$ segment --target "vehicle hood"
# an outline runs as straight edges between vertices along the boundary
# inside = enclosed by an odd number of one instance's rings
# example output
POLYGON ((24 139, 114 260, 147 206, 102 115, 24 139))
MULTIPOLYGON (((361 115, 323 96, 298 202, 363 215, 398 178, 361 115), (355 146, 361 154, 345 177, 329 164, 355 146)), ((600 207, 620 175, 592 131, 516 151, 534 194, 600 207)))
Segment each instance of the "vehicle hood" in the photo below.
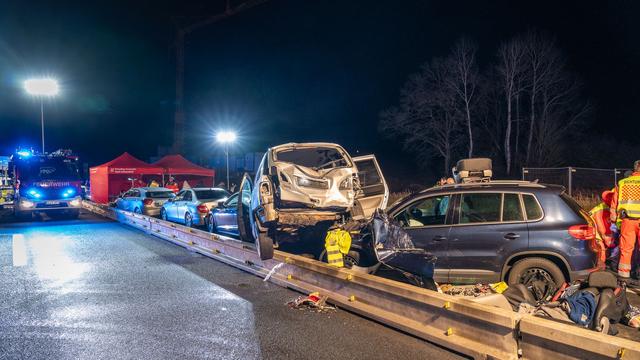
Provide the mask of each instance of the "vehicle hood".
POLYGON ((280 185, 280 196, 281 200, 303 204, 312 208, 341 208, 350 209, 354 203, 355 192, 351 189, 343 190, 339 189, 340 183, 346 179, 353 176, 356 172, 355 168, 351 167, 336 168, 316 170, 306 167, 294 164, 281 162, 275 163, 280 175, 279 181, 280 185), (322 182, 326 184, 326 188, 319 188, 303 186, 298 185, 297 178, 302 178, 322 182))

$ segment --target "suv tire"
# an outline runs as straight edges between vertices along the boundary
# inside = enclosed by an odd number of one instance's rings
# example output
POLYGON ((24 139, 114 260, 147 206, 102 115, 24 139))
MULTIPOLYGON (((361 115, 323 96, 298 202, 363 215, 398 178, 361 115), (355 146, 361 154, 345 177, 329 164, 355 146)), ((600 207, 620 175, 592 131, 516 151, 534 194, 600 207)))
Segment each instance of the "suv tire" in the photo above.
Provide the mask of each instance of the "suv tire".
POLYGON ((508 284, 513 284, 522 283, 526 286, 533 285, 528 283, 536 278, 545 282, 548 288, 546 295, 553 294, 565 281, 565 277, 561 269, 554 263, 548 259, 536 257, 527 258, 517 261, 511 269, 508 278, 508 284), (554 284, 550 284, 548 280, 552 280, 554 284), (550 289, 548 285, 552 285, 550 289))
POLYGON ((261 260, 268 260, 273 258, 274 252, 274 247, 272 238, 268 234, 267 232, 258 231, 258 235, 255 242, 256 248, 261 260))

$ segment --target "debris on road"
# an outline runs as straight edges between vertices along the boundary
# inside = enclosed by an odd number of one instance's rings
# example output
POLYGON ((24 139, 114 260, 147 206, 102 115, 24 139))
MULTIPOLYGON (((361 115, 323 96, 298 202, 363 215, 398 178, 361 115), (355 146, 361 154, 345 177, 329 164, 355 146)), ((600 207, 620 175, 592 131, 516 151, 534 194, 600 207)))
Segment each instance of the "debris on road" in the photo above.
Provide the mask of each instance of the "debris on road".
POLYGON ((458 296, 477 297, 490 294, 493 292, 489 284, 479 284, 481 283, 471 286, 457 286, 449 284, 445 284, 440 286, 440 290, 444 293, 449 295, 458 296))
POLYGON ((286 304, 293 309, 304 310, 311 310, 319 313, 333 311, 338 309, 334 306, 330 305, 326 303, 328 296, 325 295, 321 296, 319 292, 314 292, 306 296, 300 296, 286 304))
POLYGON ((640 328, 640 308, 632 305, 629 306, 629 310, 625 315, 625 316, 622 320, 623 323, 630 327, 635 328, 640 328))
POLYGON ((276 265, 269 271, 269 272, 265 277, 263 280, 263 282, 268 282, 272 275, 280 268, 284 265, 284 263, 280 263, 276 265))

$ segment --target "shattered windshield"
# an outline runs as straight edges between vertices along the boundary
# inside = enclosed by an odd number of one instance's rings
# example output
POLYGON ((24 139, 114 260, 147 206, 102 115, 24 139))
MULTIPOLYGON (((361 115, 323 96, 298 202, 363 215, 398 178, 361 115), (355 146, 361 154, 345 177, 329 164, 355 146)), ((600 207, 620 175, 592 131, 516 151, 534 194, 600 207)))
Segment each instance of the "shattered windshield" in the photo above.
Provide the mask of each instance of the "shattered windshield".
POLYGON ((349 162, 338 149, 327 147, 315 147, 311 148, 297 148, 285 149, 278 151, 275 155, 276 161, 280 161, 294 164, 310 168, 317 170, 351 166, 349 162))

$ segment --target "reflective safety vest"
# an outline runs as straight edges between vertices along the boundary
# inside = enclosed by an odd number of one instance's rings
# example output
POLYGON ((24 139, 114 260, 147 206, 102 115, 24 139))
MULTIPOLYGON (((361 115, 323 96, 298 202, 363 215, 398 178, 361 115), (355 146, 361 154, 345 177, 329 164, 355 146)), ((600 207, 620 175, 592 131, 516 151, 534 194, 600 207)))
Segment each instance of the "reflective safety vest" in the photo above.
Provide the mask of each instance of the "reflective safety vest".
POLYGON ((603 202, 601 202, 589 211, 589 214, 593 220, 595 224, 596 230, 595 236, 597 241, 603 241, 606 246, 610 246, 612 233, 610 228, 611 224, 610 217, 610 207, 603 202))
POLYGON ((330 266, 339 267, 344 267, 343 255, 348 253, 351 246, 351 237, 348 231, 340 229, 328 231, 325 240, 325 247, 327 254, 327 262, 330 266))
POLYGON ((629 177, 621 180, 618 182, 617 197, 617 212, 619 216, 624 212, 628 218, 640 219, 640 175, 633 175, 629 177))

